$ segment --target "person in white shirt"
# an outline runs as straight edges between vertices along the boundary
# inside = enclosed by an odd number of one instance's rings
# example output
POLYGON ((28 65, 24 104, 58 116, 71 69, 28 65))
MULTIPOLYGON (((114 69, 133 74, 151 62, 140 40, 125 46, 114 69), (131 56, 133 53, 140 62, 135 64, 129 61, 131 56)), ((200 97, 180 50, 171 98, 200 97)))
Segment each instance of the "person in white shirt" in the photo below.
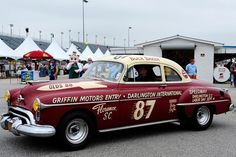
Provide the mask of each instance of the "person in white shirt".
POLYGON ((84 72, 91 66, 93 62, 92 58, 88 58, 88 63, 87 63, 83 66, 83 70, 84 72))

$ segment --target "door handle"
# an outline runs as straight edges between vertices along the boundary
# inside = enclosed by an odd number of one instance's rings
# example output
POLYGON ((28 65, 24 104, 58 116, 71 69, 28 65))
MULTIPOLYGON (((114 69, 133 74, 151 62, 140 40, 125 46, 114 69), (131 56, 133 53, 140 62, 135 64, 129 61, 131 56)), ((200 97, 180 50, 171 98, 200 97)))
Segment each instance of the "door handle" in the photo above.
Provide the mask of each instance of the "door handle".
POLYGON ((165 84, 161 85, 160 84, 160 88, 162 88, 162 89, 167 87, 167 85, 165 84))

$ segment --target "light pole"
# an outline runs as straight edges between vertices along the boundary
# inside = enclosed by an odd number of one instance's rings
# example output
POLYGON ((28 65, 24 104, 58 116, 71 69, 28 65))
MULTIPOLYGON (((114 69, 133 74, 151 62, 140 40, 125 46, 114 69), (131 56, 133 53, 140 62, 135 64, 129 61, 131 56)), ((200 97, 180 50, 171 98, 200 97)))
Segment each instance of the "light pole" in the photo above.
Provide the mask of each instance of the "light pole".
POLYGON ((83 23, 83 44, 85 41, 85 30, 84 17, 84 3, 88 3, 88 0, 82 0, 82 9, 83 23))
POLYGON ((134 46, 136 44, 136 40, 134 40, 133 43, 134 46))
POLYGON ((53 39, 54 38, 54 34, 52 32, 51 35, 51 43, 53 39))
POLYGON ((133 27, 128 27, 128 47, 130 47, 130 31, 132 28, 133 27))
POLYGON ((13 33, 13 26, 15 25, 11 24, 10 25, 10 33, 11 37, 13 33))
POLYGON ((86 32, 86 43, 88 43, 88 34, 86 32))
POLYGON ((78 32, 78 42, 80 42, 80 32, 78 32))
POLYGON ((61 32, 61 48, 63 48, 63 38, 64 32, 61 32))
POLYGON ((126 46, 126 38, 124 38, 124 49, 126 46))
POLYGON ((39 39, 41 42, 41 35, 42 31, 40 29, 39 31, 39 39))
POLYGON ((99 36, 95 35, 95 44, 97 44, 97 37, 99 36))
POLYGON ((113 41, 113 46, 115 46, 115 42, 116 38, 114 36, 113 41))
POLYGON ((39 31, 39 39, 41 42, 41 35, 42 31, 40 29, 39 31))
POLYGON ((104 36, 104 47, 106 44, 106 36, 104 36))
POLYGON ((72 32, 71 28, 69 31, 68 29, 69 35, 69 46, 70 48, 71 40, 71 30, 72 32))

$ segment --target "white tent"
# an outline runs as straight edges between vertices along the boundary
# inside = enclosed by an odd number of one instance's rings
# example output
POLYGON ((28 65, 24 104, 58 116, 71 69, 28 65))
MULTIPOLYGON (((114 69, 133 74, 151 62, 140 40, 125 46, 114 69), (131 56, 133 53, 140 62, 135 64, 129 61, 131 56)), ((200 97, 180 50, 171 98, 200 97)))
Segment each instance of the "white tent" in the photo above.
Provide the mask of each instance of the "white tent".
POLYGON ((45 51, 49 53, 49 54, 53 56, 54 59, 62 61, 60 60, 67 60, 69 59, 69 55, 67 54, 66 53, 58 44, 54 39, 53 40, 49 46, 45 51))
POLYGON ((82 60, 86 60, 87 62, 88 58, 92 58, 93 61, 95 59, 95 55, 94 54, 89 47, 90 46, 86 46, 85 50, 82 52, 80 59, 82 60))
POLYGON ((108 48, 104 55, 111 55, 111 52, 109 50, 108 48))
POLYGON ((15 57, 19 59, 19 58, 23 58, 23 55, 31 51, 38 50, 42 51, 32 39, 32 38, 28 36, 19 47, 14 50, 15 57))
POLYGON ((8 46, 0 39, 0 57, 9 57, 15 59, 16 59, 16 58, 12 49, 8 46))
POLYGON ((101 48, 98 48, 94 55, 96 57, 93 59, 98 60, 96 59, 103 57, 101 56, 105 56, 104 55, 100 49, 101 48))
POLYGON ((68 49, 66 53, 67 55, 71 55, 73 52, 77 52, 77 54, 81 56, 81 53, 73 43, 72 43, 69 49, 68 49))

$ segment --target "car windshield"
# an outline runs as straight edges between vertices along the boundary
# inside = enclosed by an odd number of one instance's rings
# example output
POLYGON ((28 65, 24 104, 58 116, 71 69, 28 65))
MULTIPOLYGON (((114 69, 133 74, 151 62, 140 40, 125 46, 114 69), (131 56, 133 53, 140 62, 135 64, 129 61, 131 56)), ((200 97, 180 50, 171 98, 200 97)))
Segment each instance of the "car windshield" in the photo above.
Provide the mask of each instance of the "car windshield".
POLYGON ((85 72, 82 78, 99 79, 111 81, 118 81, 120 78, 121 74, 123 70, 123 65, 121 63, 105 61, 99 61, 92 63, 91 67, 85 72))

